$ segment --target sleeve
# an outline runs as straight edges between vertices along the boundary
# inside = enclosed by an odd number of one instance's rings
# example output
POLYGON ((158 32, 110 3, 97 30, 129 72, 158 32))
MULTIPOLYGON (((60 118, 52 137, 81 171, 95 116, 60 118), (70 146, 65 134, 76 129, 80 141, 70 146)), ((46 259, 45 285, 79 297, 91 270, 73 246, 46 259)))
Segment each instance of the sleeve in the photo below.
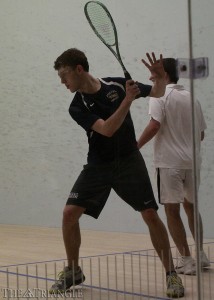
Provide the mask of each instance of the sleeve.
POLYGON ((150 97, 149 104, 149 113, 150 117, 159 122, 159 123, 163 123, 162 122, 165 116, 164 102, 162 98, 156 98, 150 97))
MULTIPOLYGON (((140 90, 141 93, 140 97, 145 97, 149 96, 149 95, 151 91, 152 87, 151 85, 147 85, 140 82, 138 82, 138 86, 140 90)), ((104 81, 111 82, 111 81, 115 82, 115 81, 123 86, 123 87, 125 91, 126 83, 127 79, 122 77, 107 77, 102 79, 106 80, 104 81)))
POLYGON ((85 104, 83 103, 81 95, 76 94, 72 102, 71 103, 69 108, 69 112, 72 118, 82 127, 87 131, 90 130, 93 125, 100 117, 97 115, 91 112, 85 104))
POLYGON ((145 97, 149 96, 149 95, 151 91, 152 87, 151 85, 147 85, 140 83, 138 83, 138 85, 140 89, 141 93, 141 97, 145 97))

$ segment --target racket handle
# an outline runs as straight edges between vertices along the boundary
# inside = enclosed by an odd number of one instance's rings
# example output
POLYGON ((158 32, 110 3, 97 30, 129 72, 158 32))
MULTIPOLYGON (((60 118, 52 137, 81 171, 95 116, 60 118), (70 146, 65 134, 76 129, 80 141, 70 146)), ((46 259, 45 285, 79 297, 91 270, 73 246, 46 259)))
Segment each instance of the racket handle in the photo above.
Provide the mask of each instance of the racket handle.
POLYGON ((126 70, 124 70, 124 73, 125 77, 127 80, 132 79, 132 78, 128 71, 126 70))

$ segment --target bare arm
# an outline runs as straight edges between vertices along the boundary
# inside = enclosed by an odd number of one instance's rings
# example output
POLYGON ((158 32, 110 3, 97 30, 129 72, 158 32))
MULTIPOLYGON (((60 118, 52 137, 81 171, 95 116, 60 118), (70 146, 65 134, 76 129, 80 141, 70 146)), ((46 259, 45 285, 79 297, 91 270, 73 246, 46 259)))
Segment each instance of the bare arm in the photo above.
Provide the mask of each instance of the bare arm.
POLYGON ((138 147, 139 149, 153 138, 159 130, 160 128, 160 123, 157 121, 153 119, 151 119, 149 123, 144 130, 140 137, 138 141, 138 147))
POLYGON ((151 98, 152 97, 158 98, 163 96, 165 92, 165 88, 167 83, 166 78, 166 73, 163 66, 162 55, 161 53, 160 58, 158 61, 156 58, 154 52, 152 52, 152 58, 149 54, 149 53, 146 54, 150 63, 151 64, 147 63, 143 58, 142 61, 146 67, 150 70, 151 74, 150 80, 154 83, 153 84, 150 94, 151 98))
POLYGON ((119 129, 123 122, 129 110, 132 103, 135 98, 140 92, 140 91, 136 83, 132 80, 128 80, 126 83, 126 95, 124 99, 119 107, 107 120, 99 119, 93 124, 92 129, 97 132, 105 136, 110 137, 119 129))

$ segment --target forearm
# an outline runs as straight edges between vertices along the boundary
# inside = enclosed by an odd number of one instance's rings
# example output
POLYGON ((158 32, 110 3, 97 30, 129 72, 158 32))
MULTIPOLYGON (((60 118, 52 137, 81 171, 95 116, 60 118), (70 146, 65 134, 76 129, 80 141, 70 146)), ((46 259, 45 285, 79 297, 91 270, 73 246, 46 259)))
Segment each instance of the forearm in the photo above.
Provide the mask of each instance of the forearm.
POLYGON ((93 125, 92 129, 105 136, 110 137, 119 129, 124 121, 127 114, 128 113, 132 102, 130 101, 126 101, 126 97, 122 102, 118 109, 106 120, 102 120, 100 119, 93 125))
POLYGON ((132 80, 127 80, 126 83, 126 95, 122 102, 121 103, 118 109, 106 120, 99 119, 93 126, 92 129, 101 134, 105 136, 110 137, 119 129, 124 121, 126 116, 129 111, 131 105, 136 96, 140 94, 140 91, 138 85, 132 80))

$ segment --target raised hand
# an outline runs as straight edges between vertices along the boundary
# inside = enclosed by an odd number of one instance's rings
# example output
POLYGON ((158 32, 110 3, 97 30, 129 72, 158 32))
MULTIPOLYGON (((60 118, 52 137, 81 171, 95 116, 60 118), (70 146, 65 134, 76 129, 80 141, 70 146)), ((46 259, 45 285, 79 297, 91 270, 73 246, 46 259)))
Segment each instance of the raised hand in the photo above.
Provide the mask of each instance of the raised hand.
POLYGON ((146 55, 148 59, 149 63, 146 60, 142 59, 142 61, 147 68, 148 68, 151 73, 151 75, 150 80, 154 81, 157 79, 164 79, 165 81, 166 75, 163 65, 163 58, 161 53, 160 55, 160 59, 157 60, 155 55, 153 51, 152 54, 146 53, 146 55))
POLYGON ((167 83, 167 75, 164 69, 163 62, 163 58, 161 53, 160 55, 160 59, 157 60, 155 55, 153 51, 152 54, 146 53, 147 57, 149 62, 145 61, 147 60, 142 59, 142 61, 146 67, 150 70, 151 73, 150 80, 153 81, 153 85, 151 91, 149 95, 152 97, 156 97, 158 98, 163 96, 165 92, 165 88, 167 83))

